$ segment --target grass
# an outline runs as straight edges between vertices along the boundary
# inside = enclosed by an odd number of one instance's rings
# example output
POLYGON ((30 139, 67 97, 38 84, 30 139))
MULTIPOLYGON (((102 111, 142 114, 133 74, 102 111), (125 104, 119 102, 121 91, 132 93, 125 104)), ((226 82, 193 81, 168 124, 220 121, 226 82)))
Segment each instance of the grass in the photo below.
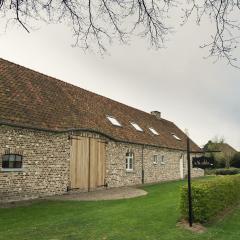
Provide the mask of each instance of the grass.
POLYGON ((208 227, 208 231, 202 234, 194 233, 175 227, 180 216, 179 209, 180 186, 185 183, 181 181, 177 182, 165 183, 143 187, 150 193, 146 196, 133 199, 109 201, 90 202, 64 201, 46 201, 34 203, 29 206, 25 206, 7 209, 0 209, 0 240, 78 240, 82 239, 87 240, 174 240, 232 240, 240 239, 240 208, 237 208, 232 214, 227 216, 224 220, 218 222, 208 227))

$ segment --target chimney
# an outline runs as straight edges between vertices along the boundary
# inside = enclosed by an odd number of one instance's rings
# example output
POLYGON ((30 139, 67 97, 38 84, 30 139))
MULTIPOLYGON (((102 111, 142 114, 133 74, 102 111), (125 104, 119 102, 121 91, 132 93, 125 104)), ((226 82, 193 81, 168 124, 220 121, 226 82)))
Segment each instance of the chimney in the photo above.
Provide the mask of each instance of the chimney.
POLYGON ((151 115, 153 115, 158 119, 160 120, 161 118, 161 112, 157 111, 153 111, 152 110, 151 115))

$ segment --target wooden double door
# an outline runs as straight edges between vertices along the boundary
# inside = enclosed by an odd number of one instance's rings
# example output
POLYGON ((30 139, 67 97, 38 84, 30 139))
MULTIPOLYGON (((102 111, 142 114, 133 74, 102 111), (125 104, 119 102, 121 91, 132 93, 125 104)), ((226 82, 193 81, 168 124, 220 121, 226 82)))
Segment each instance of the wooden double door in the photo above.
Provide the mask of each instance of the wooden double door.
POLYGON ((106 143, 99 139, 83 137, 74 137, 71 141, 71 149, 70 172, 70 185, 71 189, 78 189, 82 190, 87 191, 93 190, 99 187, 102 187, 105 183, 105 167, 106 143))

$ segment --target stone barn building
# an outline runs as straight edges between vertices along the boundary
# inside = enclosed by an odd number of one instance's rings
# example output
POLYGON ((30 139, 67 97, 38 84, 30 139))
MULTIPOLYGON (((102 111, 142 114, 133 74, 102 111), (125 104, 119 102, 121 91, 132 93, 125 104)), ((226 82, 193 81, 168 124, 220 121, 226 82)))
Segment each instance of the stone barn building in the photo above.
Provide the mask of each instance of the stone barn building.
MULTIPOLYGON (((107 187, 115 187, 173 180, 184 178, 186 174, 186 135, 172 122, 162 118, 160 112, 155 111, 150 114, 107 98, 7 61, 0 58, 0 201, 10 201, 28 199, 61 194, 74 189, 81 191, 89 191, 107 187)), ((196 153, 202 150, 191 140, 191 150, 196 153)), ((193 176, 203 176, 203 171, 198 169, 193 169, 193 176)))

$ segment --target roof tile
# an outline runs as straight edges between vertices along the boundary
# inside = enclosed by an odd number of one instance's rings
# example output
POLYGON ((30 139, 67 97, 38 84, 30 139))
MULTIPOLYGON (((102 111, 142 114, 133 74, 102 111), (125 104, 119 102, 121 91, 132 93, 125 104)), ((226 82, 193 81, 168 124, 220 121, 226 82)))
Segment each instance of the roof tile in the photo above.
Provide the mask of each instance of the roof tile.
MULTIPOLYGON (((28 127, 53 131, 66 131, 72 129, 87 129, 103 133, 117 140, 129 142, 184 150, 186 147, 186 135, 172 122, 162 119, 158 119, 154 116, 150 114, 107 98, 56 79, 18 65, 2 59, 0 59, 0 123, 13 124, 17 126, 28 127), (122 127, 113 126, 106 118, 107 114, 114 117, 122 124, 122 127), (131 126, 131 122, 137 123, 143 130, 143 132, 137 131, 131 126), (149 127, 154 128, 160 135, 155 135, 150 132, 149 127), (182 139, 181 142, 172 136, 172 132, 182 139)), ((200 148, 193 142, 191 142, 192 150, 200 151, 200 148)))

